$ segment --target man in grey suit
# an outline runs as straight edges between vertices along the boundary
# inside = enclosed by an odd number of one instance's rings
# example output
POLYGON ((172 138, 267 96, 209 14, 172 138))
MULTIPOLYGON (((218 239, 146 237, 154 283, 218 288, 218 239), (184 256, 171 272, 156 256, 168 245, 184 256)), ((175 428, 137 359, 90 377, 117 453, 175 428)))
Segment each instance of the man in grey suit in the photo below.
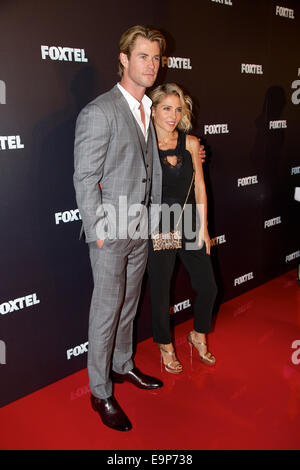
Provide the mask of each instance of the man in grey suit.
POLYGON ((150 117, 151 100, 145 95, 146 88, 154 84, 166 42, 160 32, 140 26, 135 26, 126 31, 120 38, 119 68, 122 80, 108 92, 100 96, 86 106, 79 114, 76 127, 75 146, 75 164, 74 183, 77 201, 89 249, 94 283, 94 288, 90 308, 88 366, 92 406, 99 414, 104 424, 114 429, 125 431, 131 429, 131 423, 113 395, 112 380, 119 383, 127 381, 142 389, 155 389, 164 385, 158 379, 145 375, 135 367, 132 358, 133 321, 136 313, 142 281, 147 259, 147 209, 150 205, 159 205, 161 200, 161 168, 157 149, 155 133, 150 117))

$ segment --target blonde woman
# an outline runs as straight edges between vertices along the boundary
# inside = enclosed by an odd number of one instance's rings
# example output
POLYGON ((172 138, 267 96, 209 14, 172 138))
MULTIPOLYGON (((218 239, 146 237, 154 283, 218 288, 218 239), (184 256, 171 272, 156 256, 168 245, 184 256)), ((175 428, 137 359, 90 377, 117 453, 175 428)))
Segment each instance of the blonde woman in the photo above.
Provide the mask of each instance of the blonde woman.
MULTIPOLYGON (((189 334, 187 339, 192 351, 193 346, 197 349, 201 361, 207 365, 215 365, 216 359, 207 349, 206 334, 210 331, 212 311, 216 296, 217 290, 210 258, 210 239, 207 227, 207 199, 201 159, 199 155, 200 144, 197 138, 186 134, 191 128, 192 100, 184 94, 180 87, 171 83, 162 85, 154 89, 150 95, 152 102, 152 117, 156 132, 163 177, 162 204, 170 207, 176 203, 187 212, 188 204, 190 217, 181 217, 184 221, 181 248, 153 250, 153 240, 149 240, 148 272, 150 284, 153 336, 160 349, 162 361, 167 372, 178 374, 184 369, 177 357, 170 337, 169 311, 169 303, 170 285, 177 256, 181 259, 189 275, 193 289, 196 295, 193 307, 194 317, 194 328, 189 334), (197 233, 196 244, 190 250, 185 234, 196 230, 195 220, 196 208, 201 208, 201 232, 197 233)), ((175 215, 169 229, 175 229, 175 215)))

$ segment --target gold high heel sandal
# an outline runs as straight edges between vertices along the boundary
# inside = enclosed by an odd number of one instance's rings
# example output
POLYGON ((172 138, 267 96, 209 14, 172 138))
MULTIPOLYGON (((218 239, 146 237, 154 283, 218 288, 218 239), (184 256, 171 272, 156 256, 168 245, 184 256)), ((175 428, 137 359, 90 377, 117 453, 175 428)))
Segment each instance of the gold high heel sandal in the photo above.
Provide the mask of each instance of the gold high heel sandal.
POLYGON ((158 344, 160 350, 161 356, 161 367, 162 369, 162 364, 164 364, 165 370, 170 373, 177 374, 181 373, 183 369, 182 365, 177 358, 174 349, 172 352, 167 350, 162 347, 162 345, 158 344), (163 359, 163 354, 168 354, 170 357, 170 361, 166 363, 163 359))
POLYGON ((203 342, 199 342, 195 341, 192 337, 192 333, 191 331, 188 335, 187 340, 190 345, 191 359, 192 357, 192 352, 193 346, 196 348, 199 353, 200 359, 203 363, 209 366, 214 366, 216 363, 216 359, 208 350, 207 352, 207 343, 203 342), (206 349, 206 353, 203 353, 203 349, 206 349))

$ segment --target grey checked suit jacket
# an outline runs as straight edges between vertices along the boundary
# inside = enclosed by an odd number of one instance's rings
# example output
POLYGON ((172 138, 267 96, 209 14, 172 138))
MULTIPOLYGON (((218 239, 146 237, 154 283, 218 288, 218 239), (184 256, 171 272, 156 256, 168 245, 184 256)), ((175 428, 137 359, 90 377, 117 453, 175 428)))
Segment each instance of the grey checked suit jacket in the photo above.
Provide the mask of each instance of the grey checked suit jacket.
MULTIPOLYGON (((146 199, 146 187, 145 180, 149 181, 149 160, 152 167, 152 183, 150 203, 159 206, 161 202, 162 175, 156 141, 155 131, 151 121, 148 139, 152 139, 152 151, 153 159, 147 155, 147 148, 143 137, 124 97, 116 85, 110 91, 98 97, 87 105, 80 113, 77 120, 74 152, 75 162, 74 182, 77 202, 82 219, 87 242, 92 242, 102 238, 113 238, 116 230, 114 217, 105 208, 111 204, 121 218, 121 232, 117 232, 122 238, 126 238, 124 223, 125 214, 119 214, 119 196, 127 196, 127 205, 139 204, 146 199), (101 232, 105 236, 100 236, 101 232)), ((139 223, 138 217, 134 222, 139 223)))

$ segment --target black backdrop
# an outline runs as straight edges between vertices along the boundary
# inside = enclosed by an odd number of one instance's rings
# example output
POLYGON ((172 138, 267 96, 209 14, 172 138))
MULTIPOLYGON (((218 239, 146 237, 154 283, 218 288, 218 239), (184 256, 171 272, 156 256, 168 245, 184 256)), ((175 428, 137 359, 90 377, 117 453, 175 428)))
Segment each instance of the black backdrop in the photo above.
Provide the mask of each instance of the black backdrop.
MULTIPOLYGON (((135 24, 153 25, 166 34, 168 47, 157 82, 174 81, 181 85, 194 99, 194 134, 203 139, 208 157, 204 166, 209 202, 209 227, 214 246, 212 256, 219 287, 219 303, 241 294, 294 267, 299 260, 299 204, 294 199, 294 187, 300 185, 299 138, 300 64, 298 50, 300 39, 300 2, 289 0, 189 0, 141 1, 61 0, 0 0, 0 179, 1 228, 0 337, 1 406, 86 366, 88 312, 92 286, 87 247, 78 237, 81 224, 72 184, 74 127, 79 110, 93 98, 111 88, 118 80, 117 67, 118 42, 122 31, 135 24), (43 59, 41 45, 49 53, 43 59)), ((172 301, 175 323, 190 318, 192 295, 186 274, 179 264, 175 280, 172 301)), ((138 342, 151 335, 148 287, 146 276, 135 329, 138 342)))

